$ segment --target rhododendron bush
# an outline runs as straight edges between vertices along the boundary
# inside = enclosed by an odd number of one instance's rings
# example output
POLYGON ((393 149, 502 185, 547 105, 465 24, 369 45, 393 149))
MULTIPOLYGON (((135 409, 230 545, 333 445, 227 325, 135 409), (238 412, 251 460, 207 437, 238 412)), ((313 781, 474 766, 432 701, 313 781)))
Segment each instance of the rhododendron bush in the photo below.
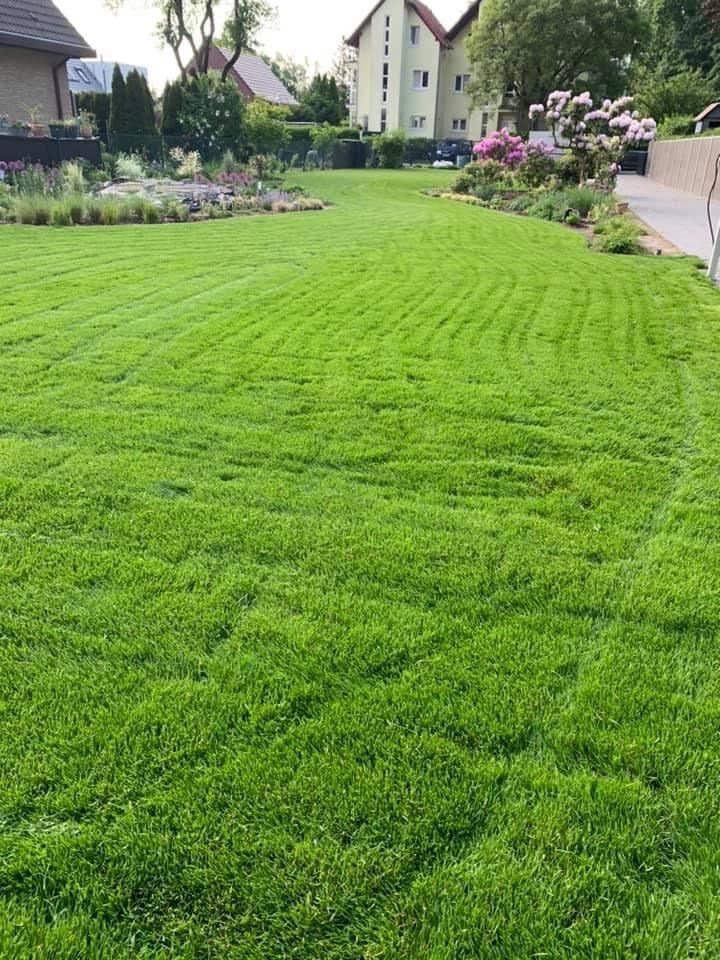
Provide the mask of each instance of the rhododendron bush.
POLYGON ((588 91, 573 96, 572 91, 556 91, 550 94, 546 104, 535 104, 530 107, 529 114, 531 120, 543 115, 556 143, 566 143, 577 161, 581 181, 592 175, 611 182, 619 170, 619 165, 626 152, 634 146, 655 139, 657 126, 653 118, 642 118, 638 111, 633 111, 633 97, 624 97, 614 100, 607 99, 597 108, 588 91))
POLYGON ((507 170, 517 172, 519 177, 531 186, 538 186, 549 176, 552 169, 552 148, 542 142, 527 143, 519 136, 512 134, 504 128, 494 132, 475 145, 473 149, 475 160, 481 164, 497 163, 507 170))

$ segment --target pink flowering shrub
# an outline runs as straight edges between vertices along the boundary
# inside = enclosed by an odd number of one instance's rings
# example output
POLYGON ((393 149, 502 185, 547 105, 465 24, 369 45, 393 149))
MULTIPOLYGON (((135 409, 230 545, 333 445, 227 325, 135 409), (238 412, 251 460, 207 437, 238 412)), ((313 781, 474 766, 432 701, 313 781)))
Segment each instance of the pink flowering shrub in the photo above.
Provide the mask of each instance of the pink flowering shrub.
POLYGON ((494 132, 475 145, 473 151, 478 162, 493 160, 512 170, 522 165, 526 158, 526 146, 521 137, 510 134, 506 127, 501 130, 494 132))
POLYGON ((530 107, 529 116, 531 120, 542 115, 552 131, 556 144, 566 142, 577 162, 581 181, 589 175, 594 174, 607 182, 612 182, 624 154, 635 145, 655 139, 656 134, 656 121, 651 118, 641 118, 640 114, 632 111, 633 97, 622 97, 613 101, 606 98, 598 108, 587 91, 573 96, 572 91, 555 91, 550 94, 546 104, 535 104, 530 107))

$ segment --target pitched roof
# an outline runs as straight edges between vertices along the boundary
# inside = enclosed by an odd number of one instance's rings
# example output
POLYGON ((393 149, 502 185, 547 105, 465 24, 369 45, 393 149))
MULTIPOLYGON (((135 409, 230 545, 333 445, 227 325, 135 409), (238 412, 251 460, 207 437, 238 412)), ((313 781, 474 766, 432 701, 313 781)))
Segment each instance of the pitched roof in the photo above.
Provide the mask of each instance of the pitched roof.
MULTIPOLYGON (((407 5, 413 8, 417 14, 439 43, 443 46, 448 46, 447 33, 442 24, 429 7, 420 0, 406 0, 407 5)), ((384 0, 379 0, 355 31, 347 39, 347 45, 358 47, 360 34, 366 24, 383 4, 384 0)))
POLYGON ((473 21, 478 18, 481 4, 481 0, 475 0, 455 24, 447 33, 447 40, 451 42, 473 21))
MULTIPOLYGON (((295 106, 298 102, 287 89, 280 79, 275 75, 270 67, 261 57, 250 54, 241 54, 235 64, 234 69, 236 73, 254 95, 271 103, 286 106, 295 106)), ((225 48, 218 48, 227 62, 232 56, 232 51, 225 48)))
POLYGON ((54 52, 71 56, 94 56, 95 52, 58 9, 51 0, 0 0, 0 44, 54 52))
POLYGON ((705 119, 715 110, 720 106, 720 102, 714 102, 704 109, 699 115, 694 118, 694 122, 701 122, 705 119))

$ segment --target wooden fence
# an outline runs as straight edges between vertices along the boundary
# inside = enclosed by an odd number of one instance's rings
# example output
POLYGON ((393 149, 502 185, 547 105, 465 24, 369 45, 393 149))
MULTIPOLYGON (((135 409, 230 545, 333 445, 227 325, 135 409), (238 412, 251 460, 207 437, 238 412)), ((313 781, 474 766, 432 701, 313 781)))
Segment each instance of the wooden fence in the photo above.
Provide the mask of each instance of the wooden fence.
POLYGON ((715 174, 715 166, 720 153, 720 136, 651 142, 647 170, 647 177, 666 185, 695 196, 704 197, 709 193, 715 174))

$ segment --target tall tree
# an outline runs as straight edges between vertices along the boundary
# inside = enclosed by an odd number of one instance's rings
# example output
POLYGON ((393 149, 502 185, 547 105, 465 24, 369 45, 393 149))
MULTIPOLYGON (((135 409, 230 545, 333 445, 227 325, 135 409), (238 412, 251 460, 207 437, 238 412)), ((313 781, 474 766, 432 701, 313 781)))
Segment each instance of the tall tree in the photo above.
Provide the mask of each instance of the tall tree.
POLYGON ((142 136, 151 136, 157 133, 154 116, 154 106, 144 78, 137 70, 133 70, 127 75, 126 86, 126 102, 127 122, 126 133, 142 136))
MULTIPOLYGON (((206 74, 209 69, 210 50, 218 37, 219 29, 218 17, 229 5, 230 13, 223 31, 233 55, 223 71, 223 80, 233 67, 241 52, 251 47, 258 30, 272 14, 273 10, 266 0, 207 0, 150 0, 159 13, 159 32, 163 40, 172 50, 183 80, 187 79, 189 65, 197 74, 206 74)), ((120 8, 126 0, 105 0, 112 9, 120 8)))
POLYGON ((327 123, 333 126, 339 125, 345 117, 345 100, 338 87, 335 77, 327 74, 318 74, 313 79, 307 90, 301 98, 300 105, 294 112, 295 119, 323 124, 327 123))
POLYGON ((109 127, 111 133, 116 134, 124 134, 128 132, 128 121, 126 87, 125 79, 119 66, 116 64, 113 72, 111 90, 111 101, 109 127))
POLYGON ((533 102, 543 102, 551 90, 570 88, 580 83, 599 94, 616 94, 623 90, 625 75, 625 64, 636 48, 641 20, 634 0, 529 0, 484 0, 480 17, 469 38, 467 48, 474 71, 470 91, 478 107, 494 101, 511 88, 517 100, 521 122, 527 123, 527 110, 533 102))
POLYGON ((184 99, 184 88, 180 82, 167 83, 163 96, 161 133, 166 136, 181 136, 183 132, 181 121, 184 99))
POLYGON ((296 62, 291 58, 278 53, 273 58, 263 54, 263 58, 273 72, 281 81, 289 92, 298 100, 302 97, 309 84, 309 65, 307 59, 302 63, 296 62))

